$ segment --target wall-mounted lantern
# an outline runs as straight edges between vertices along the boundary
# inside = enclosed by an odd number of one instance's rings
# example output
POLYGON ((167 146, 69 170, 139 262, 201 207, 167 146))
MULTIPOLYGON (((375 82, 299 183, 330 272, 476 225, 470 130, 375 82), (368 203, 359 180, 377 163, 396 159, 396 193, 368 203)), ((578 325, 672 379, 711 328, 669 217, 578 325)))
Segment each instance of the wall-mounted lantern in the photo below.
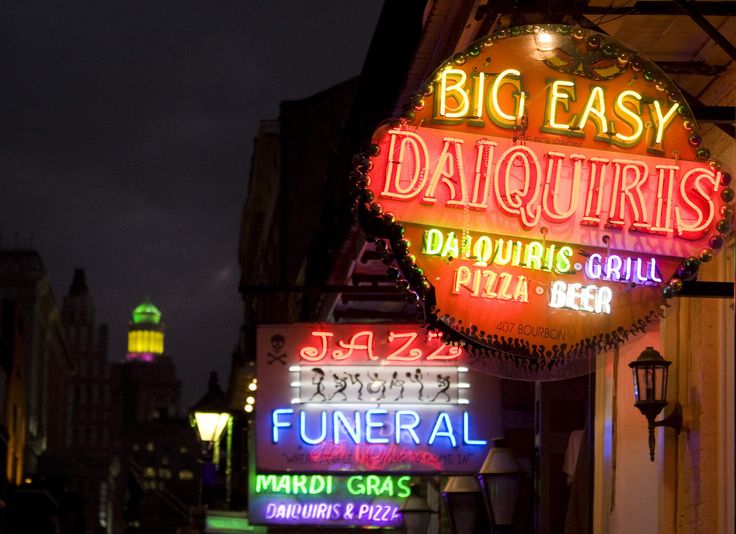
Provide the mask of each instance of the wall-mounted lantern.
POLYGON ((668 403, 666 399, 668 376, 668 369, 672 362, 663 358, 661 354, 652 347, 647 347, 636 360, 629 364, 633 371, 634 385, 635 405, 647 419, 648 423, 650 460, 654 461, 655 440, 654 435, 654 428, 658 426, 668 426, 674 428, 678 435, 682 427, 682 412, 680 404, 676 403, 673 412, 667 417, 661 421, 655 422, 655 418, 668 403))
POLYGON ((492 440, 493 446, 489 451, 477 477, 481 487, 486 509, 491 520, 492 532, 496 533, 513 531, 516 509, 523 473, 511 449, 507 448, 503 438, 496 438, 492 440))
POLYGON ((485 513, 481 489, 477 480, 471 476, 454 476, 449 478, 441 493, 450 517, 453 534, 473 534, 489 531, 485 513))
POLYGON ((420 493, 418 484, 411 484, 411 493, 401 506, 400 509, 403 519, 403 529, 406 534, 426 534, 428 530, 431 516, 434 512, 429 505, 426 498, 420 493))

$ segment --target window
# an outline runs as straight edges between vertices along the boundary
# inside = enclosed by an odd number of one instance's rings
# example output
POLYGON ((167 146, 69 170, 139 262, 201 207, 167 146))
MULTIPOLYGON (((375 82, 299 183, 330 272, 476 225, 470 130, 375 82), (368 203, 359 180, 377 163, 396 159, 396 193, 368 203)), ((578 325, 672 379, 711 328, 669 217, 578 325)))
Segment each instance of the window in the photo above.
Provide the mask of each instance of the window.
POLYGON ((180 480, 192 480, 193 478, 193 472, 190 470, 181 470, 178 475, 180 480))

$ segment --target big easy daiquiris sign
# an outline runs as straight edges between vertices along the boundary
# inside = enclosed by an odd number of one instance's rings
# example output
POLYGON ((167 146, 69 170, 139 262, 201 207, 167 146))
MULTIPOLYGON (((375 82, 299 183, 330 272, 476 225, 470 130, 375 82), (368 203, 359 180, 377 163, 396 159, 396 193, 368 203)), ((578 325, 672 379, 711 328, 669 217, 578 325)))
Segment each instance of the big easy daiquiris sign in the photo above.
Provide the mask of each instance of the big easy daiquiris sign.
POLYGON ((565 366, 617 344, 659 317, 666 298, 672 297, 723 244, 733 222, 731 176, 703 145, 692 112, 674 84, 652 63, 604 35, 562 24, 505 29, 475 43, 443 64, 416 95, 404 116, 378 127, 368 150, 356 157, 352 178, 361 225, 393 263, 388 273, 425 308, 426 321, 485 361, 514 362, 505 372, 513 376, 515 367, 537 376, 546 369, 565 366))

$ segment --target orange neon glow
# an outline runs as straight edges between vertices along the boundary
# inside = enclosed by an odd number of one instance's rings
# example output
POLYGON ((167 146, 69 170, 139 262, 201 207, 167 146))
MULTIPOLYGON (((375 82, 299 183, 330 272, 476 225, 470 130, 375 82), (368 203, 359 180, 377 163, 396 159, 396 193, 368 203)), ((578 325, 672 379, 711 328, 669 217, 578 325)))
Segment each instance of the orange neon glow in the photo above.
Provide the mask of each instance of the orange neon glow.
POLYGON ((547 145, 531 142, 515 146, 512 139, 488 138, 462 133, 450 138, 436 129, 420 127, 406 135, 398 130, 389 130, 379 143, 388 150, 406 141, 417 149, 395 150, 390 159, 374 158, 371 176, 384 210, 396 214, 400 220, 421 224, 463 228, 467 216, 469 229, 523 237, 528 230, 545 226, 571 243, 598 247, 602 235, 609 233, 609 228, 621 229, 611 236, 615 249, 644 253, 654 249, 664 255, 687 257, 694 246, 704 246, 717 211, 718 180, 716 173, 700 163, 647 156, 610 159, 605 151, 577 148, 573 151, 562 148, 553 150, 547 145), (465 204, 472 210, 465 214, 465 204), (464 169, 475 170, 468 175, 464 169))
MULTIPOLYGON (((372 141, 367 206, 374 201, 400 225, 409 246, 396 252, 394 230, 380 230, 387 217, 369 231, 389 240, 403 275, 425 303, 430 324, 444 323, 471 343, 550 356, 573 346, 594 346, 591 340, 612 337, 655 315, 672 287, 666 284, 686 257, 712 257, 731 225, 720 214, 733 195, 722 167, 701 144, 702 136, 684 96, 655 64, 607 36, 563 25, 534 25, 496 33, 468 46, 442 65, 419 90, 403 120, 376 129, 372 141), (600 49, 586 45, 593 35, 601 44, 600 49), (554 37, 540 46, 540 35, 554 37)), ((409 345, 394 347, 391 359, 424 360, 409 345)), ((394 342, 405 344, 409 338, 396 338, 394 342)))

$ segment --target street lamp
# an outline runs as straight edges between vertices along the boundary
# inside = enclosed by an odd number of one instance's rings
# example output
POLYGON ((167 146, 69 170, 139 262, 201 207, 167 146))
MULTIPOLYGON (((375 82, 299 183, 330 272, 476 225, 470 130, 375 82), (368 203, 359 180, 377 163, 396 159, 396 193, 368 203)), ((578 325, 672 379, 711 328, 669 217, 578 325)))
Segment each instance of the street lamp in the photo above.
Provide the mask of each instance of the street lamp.
POLYGON ((454 476, 449 478, 442 491, 442 496, 450 517, 453 534, 473 534, 487 531, 487 524, 484 526, 483 500, 480 486, 477 480, 471 476, 454 476))
POLYGON ((654 428, 658 426, 671 426, 679 435, 682 425, 682 412, 680 404, 676 403, 674 410, 670 415, 661 421, 655 422, 655 418, 668 403, 666 399, 668 372, 671 362, 663 358, 660 353, 652 347, 647 347, 641 353, 637 359, 629 364, 633 372, 635 405, 648 420, 650 461, 654 461, 655 440, 654 435, 654 428))
POLYGON ((216 371, 210 373, 207 392, 194 406, 190 412, 190 416, 195 427, 204 452, 210 451, 215 443, 218 442, 223 432, 231 418, 229 411, 229 407, 224 394, 219 385, 216 371))
POLYGON ((424 496, 420 495, 418 485, 412 483, 410 495, 405 502, 401 505, 400 510, 402 514, 404 531, 407 534, 426 534, 428 528, 431 515, 433 512, 424 496))
POLYGON ((493 446, 489 451, 477 477, 481 487, 486 509, 490 518, 493 532, 511 532, 514 523, 517 501, 523 473, 511 449, 505 447, 505 438, 496 438, 492 440, 493 446))

